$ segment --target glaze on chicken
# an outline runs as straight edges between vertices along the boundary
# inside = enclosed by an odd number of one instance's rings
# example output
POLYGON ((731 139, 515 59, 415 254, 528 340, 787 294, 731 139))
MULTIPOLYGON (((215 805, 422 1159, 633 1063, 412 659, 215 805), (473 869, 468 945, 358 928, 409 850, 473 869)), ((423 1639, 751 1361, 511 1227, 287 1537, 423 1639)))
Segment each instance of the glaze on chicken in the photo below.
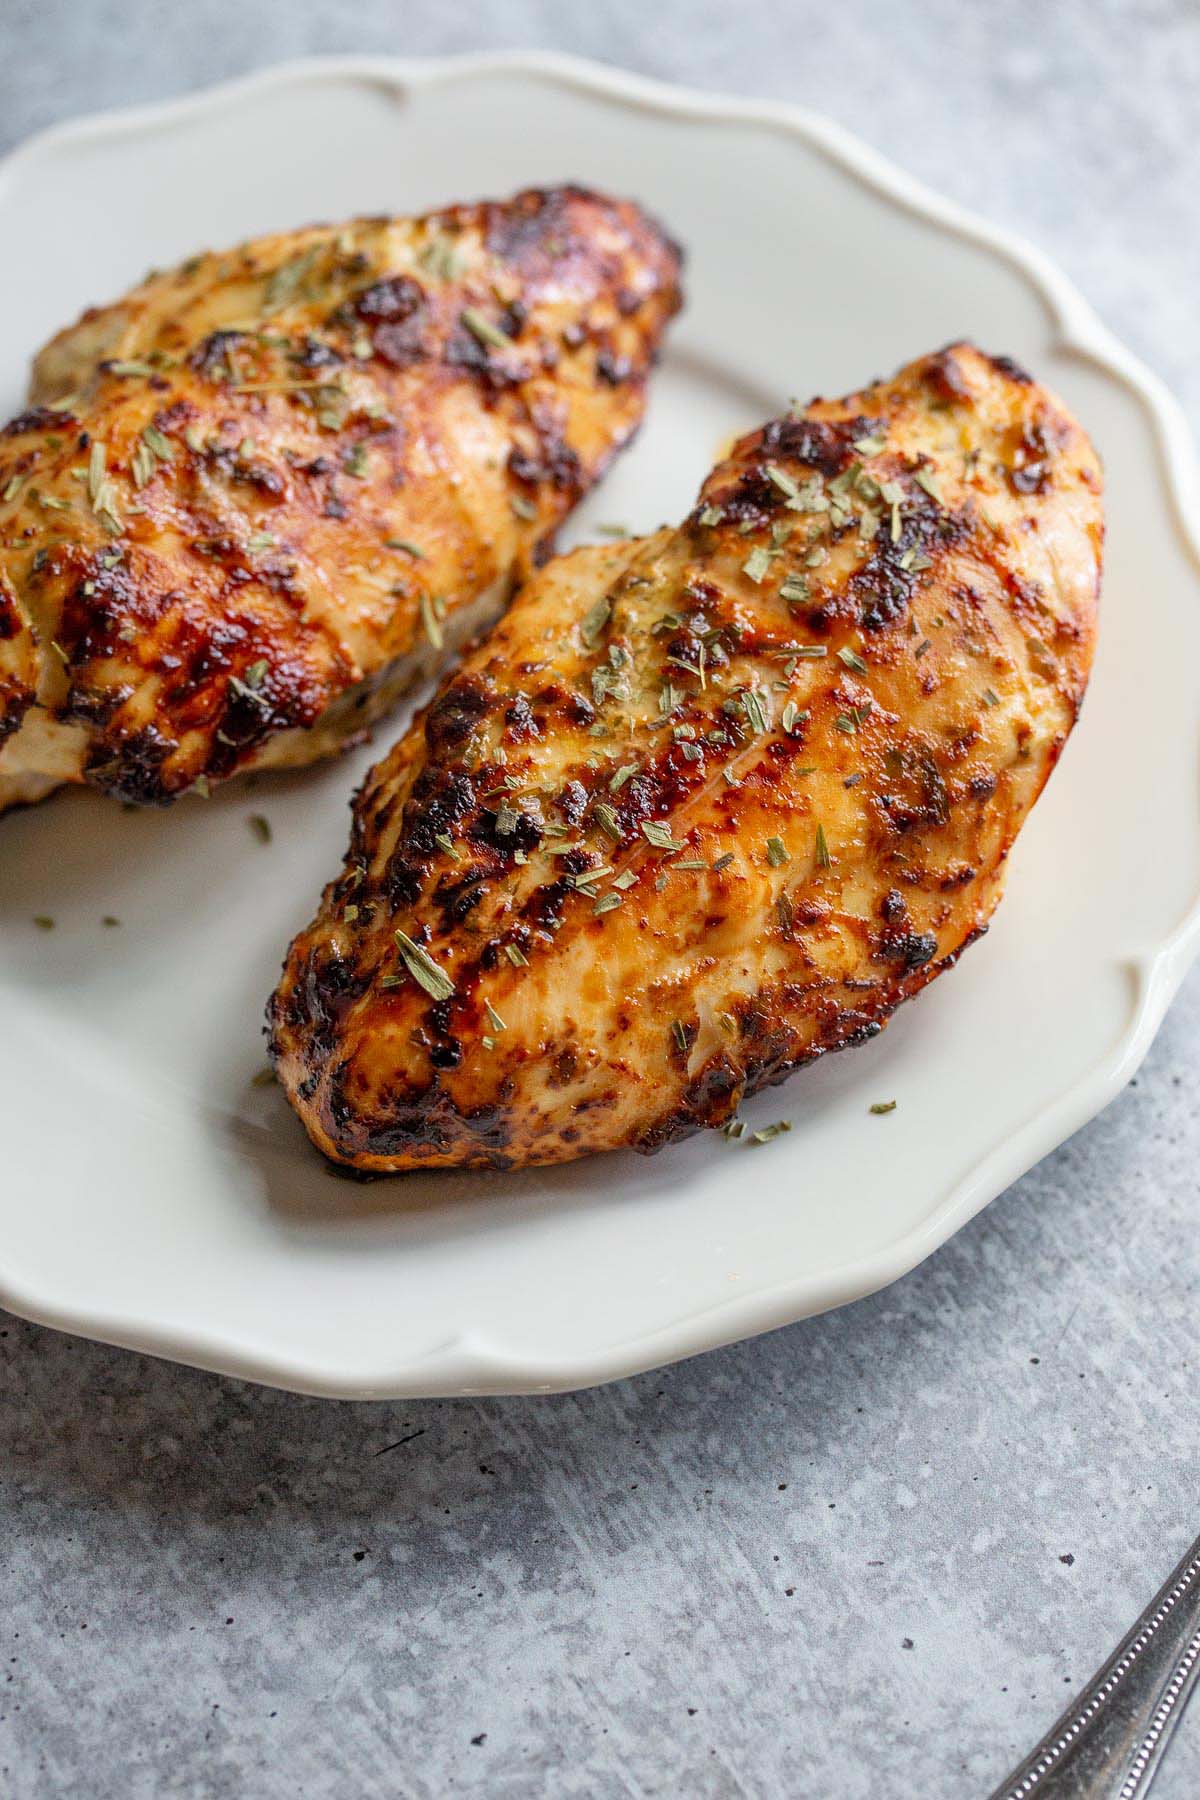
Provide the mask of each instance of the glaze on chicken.
POLYGON ((1103 534, 1100 467, 1086 437, 1061 404, 1012 364, 960 343, 842 401, 821 401, 744 439, 711 475, 685 524, 637 542, 580 550, 547 566, 367 781, 355 804, 351 849, 314 922, 293 944, 269 1016, 276 1070, 316 1145, 362 1171, 553 1162, 623 1145, 647 1151, 732 1118, 743 1098, 823 1053, 865 1041, 982 933, 1000 895, 1006 854, 1075 724, 1093 653, 1103 534))
POLYGON ((548 552, 555 529, 641 422, 647 375, 679 297, 677 248, 634 206, 568 187, 411 219, 369 219, 264 238, 151 277, 121 302, 86 315, 38 356, 30 409, 0 433, 0 808, 79 779, 134 803, 162 803, 251 767, 306 763, 341 747, 402 690, 504 607, 515 581, 548 552))

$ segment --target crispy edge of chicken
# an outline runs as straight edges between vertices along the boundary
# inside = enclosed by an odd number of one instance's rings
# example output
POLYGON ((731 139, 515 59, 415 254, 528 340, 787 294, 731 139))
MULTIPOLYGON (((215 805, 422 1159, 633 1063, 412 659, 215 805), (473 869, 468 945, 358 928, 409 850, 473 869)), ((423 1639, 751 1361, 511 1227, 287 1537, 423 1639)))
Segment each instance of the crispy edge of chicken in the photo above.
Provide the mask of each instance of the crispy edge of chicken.
POLYGON ((844 400, 821 401, 744 439, 710 476, 685 524, 637 542, 576 552, 546 567, 369 778, 355 801, 350 851, 313 924, 295 939, 268 1013, 277 1076, 317 1147, 360 1171, 549 1163, 627 1145, 646 1151, 733 1119, 742 1099, 824 1053, 865 1041, 982 933, 1000 896, 1006 856, 1076 721, 1094 649, 1103 533, 1100 466, 1086 436, 1059 401, 1009 362, 960 343, 844 400))
POLYGON ((78 780, 137 803, 162 803, 250 768, 303 764, 333 752, 505 606, 516 581, 549 552, 555 530, 641 423, 648 374, 679 299, 679 250, 634 204, 566 187, 404 219, 368 219, 263 238, 153 276, 118 303, 92 312, 49 344, 36 361, 32 408, 0 432, 0 808, 78 780))

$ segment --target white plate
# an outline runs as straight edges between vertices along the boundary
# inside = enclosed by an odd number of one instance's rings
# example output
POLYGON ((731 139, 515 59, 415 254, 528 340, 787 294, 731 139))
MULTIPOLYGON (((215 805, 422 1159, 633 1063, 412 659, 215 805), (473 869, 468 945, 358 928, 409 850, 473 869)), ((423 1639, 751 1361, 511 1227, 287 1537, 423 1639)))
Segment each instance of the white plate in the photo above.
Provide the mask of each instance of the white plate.
POLYGON ((1200 480, 1183 419, 1157 383, 1108 337, 1081 299, 1036 255, 935 199, 829 124, 796 110, 696 96, 555 56, 412 63, 357 59, 292 66, 182 102, 74 125, 29 144, 0 167, 0 243, 22 246, 19 279, 0 290, 0 405, 17 410, 29 355, 48 331, 157 264, 255 232, 361 212, 408 210, 570 178, 640 198, 687 244, 689 303, 658 378, 645 432, 572 529, 615 518, 640 529, 682 515, 721 444, 798 394, 838 392, 962 334, 1017 357, 1063 393, 1093 433, 1109 469, 1110 533, 1100 653, 1082 723, 1013 856, 1009 892, 991 934, 871 1045, 800 1075, 751 1109, 758 1121, 789 1115, 793 1133, 752 1151, 707 1136, 648 1161, 626 1154, 531 1174, 406 1178, 364 1187, 332 1179, 276 1091, 257 1088, 261 1011, 285 946, 343 853, 349 795, 370 756, 161 814, 132 814, 80 792, 0 823, 0 1078, 7 1148, 0 1180, 0 1301, 18 1313, 84 1333, 292 1388, 349 1396, 543 1390, 599 1382, 844 1303, 900 1276, 1105 1103, 1136 1068, 1196 946, 1200 921, 1200 578, 1183 518, 1200 516, 1200 480), (246 825, 251 810, 269 814, 275 841, 262 847, 246 825), (896 1097, 897 1111, 875 1118, 868 1103, 896 1097))

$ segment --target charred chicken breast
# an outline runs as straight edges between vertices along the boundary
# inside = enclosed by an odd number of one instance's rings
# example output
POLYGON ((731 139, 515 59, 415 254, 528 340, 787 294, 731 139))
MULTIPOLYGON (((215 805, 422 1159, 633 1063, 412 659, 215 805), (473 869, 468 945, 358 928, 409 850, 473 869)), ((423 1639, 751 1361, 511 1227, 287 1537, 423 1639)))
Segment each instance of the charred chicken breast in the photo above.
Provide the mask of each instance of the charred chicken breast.
POLYGON ((80 779, 129 801, 160 803, 248 768, 309 762, 340 746, 419 674, 503 608, 517 578, 547 552, 554 530, 640 423, 647 374, 680 295, 678 250, 635 206, 568 187, 409 219, 369 219, 264 238, 151 277, 121 302, 88 314, 37 358, 30 409, 0 433, 0 808, 80 779))
POLYGON ((744 439, 710 476, 686 522, 641 541, 579 551, 547 566, 370 777, 355 802, 351 849, 314 922, 293 944, 269 1016, 276 1070, 316 1145, 362 1171, 553 1162, 623 1145, 649 1150, 732 1117, 742 1098, 817 1056, 867 1039, 983 932, 1000 895, 1006 855, 1075 723, 1093 655, 1102 541, 1101 472, 1086 436, 1058 401, 1013 365, 960 343, 844 400, 819 402, 744 439))

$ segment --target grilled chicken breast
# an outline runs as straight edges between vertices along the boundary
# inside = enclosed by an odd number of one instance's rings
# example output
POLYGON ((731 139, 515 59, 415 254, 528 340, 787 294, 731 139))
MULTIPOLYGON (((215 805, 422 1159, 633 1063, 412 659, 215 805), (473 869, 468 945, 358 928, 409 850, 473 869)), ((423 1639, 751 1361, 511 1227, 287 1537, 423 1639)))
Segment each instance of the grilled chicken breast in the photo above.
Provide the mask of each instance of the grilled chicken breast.
POLYGON ((0 807, 80 779, 131 802, 161 803, 250 767, 311 762, 343 744, 418 675, 504 607, 516 579, 547 552, 556 527, 640 423, 648 371, 679 299, 679 251, 636 207, 569 187, 407 219, 370 219, 265 238, 152 277, 119 303, 88 314, 37 358, 31 408, 0 434, 0 807))
POLYGON ((743 1098, 817 1056, 867 1039, 983 931, 1000 893, 1006 854, 1072 729, 1088 678, 1096 625, 1102 538, 1101 473, 1089 441, 1061 404, 1013 365, 960 343, 842 401, 821 401, 744 439, 711 475, 685 524, 637 542, 580 550, 546 567, 369 778, 355 803, 351 849, 314 922, 293 944, 269 1016, 276 1071, 318 1148, 361 1171, 554 1162, 624 1145, 647 1151, 731 1118, 743 1098))

